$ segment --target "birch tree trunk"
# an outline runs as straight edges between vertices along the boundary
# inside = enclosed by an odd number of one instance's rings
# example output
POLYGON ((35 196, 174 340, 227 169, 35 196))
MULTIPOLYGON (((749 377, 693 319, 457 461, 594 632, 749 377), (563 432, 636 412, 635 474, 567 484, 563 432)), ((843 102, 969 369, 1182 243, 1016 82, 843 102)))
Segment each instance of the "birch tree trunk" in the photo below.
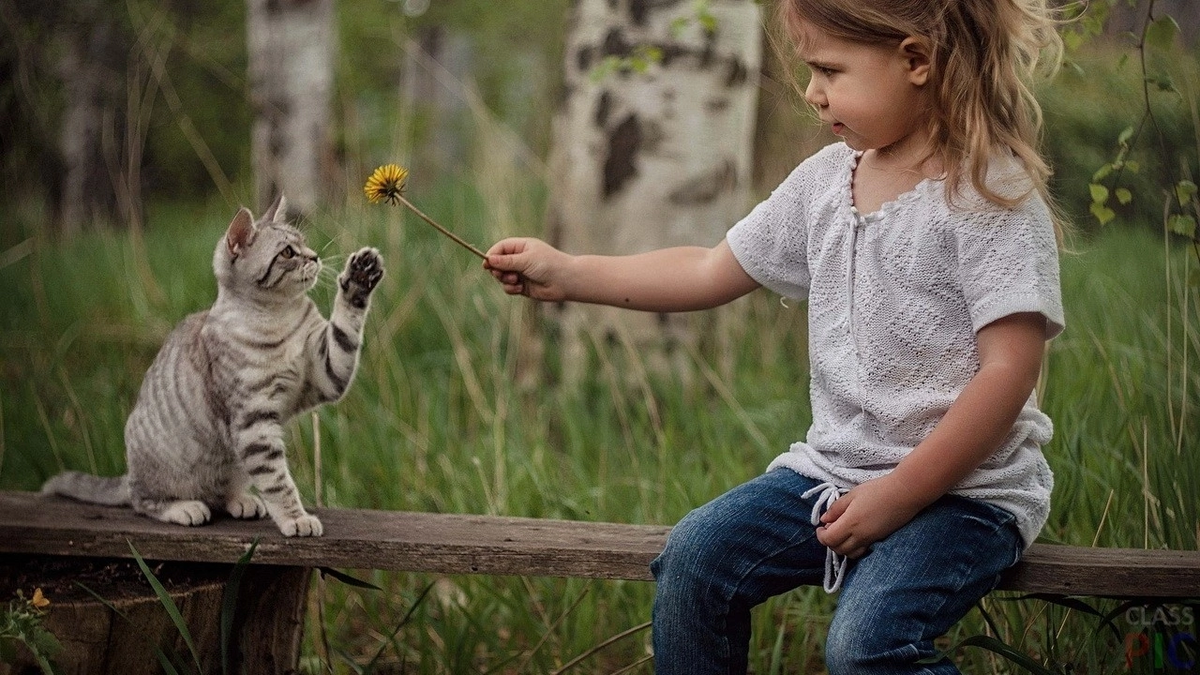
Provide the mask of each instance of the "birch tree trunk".
POLYGON ((73 236, 86 228, 104 225, 113 221, 115 215, 114 168, 121 164, 118 149, 123 138, 119 132, 122 109, 124 67, 123 50, 113 16, 97 1, 79 3, 71 16, 79 22, 70 26, 62 39, 63 52, 57 67, 64 83, 65 103, 59 134, 59 147, 64 167, 59 216, 60 229, 64 236, 73 236))
POLYGON ((308 213, 324 200, 324 177, 332 173, 330 126, 335 36, 333 0, 247 0, 247 35, 250 96, 255 118, 252 131, 251 150, 257 208, 262 209, 281 192, 286 194, 289 207, 301 213, 308 213))
MULTIPOLYGON (((572 9, 565 53, 565 101, 555 121, 550 161, 551 191, 547 234, 552 243, 572 253, 625 254, 674 245, 715 245, 747 208, 752 166, 751 155, 762 47, 760 6, 749 0, 714 0, 708 4, 713 29, 697 15, 697 3, 687 0, 579 0, 572 9), (612 57, 625 60, 647 46, 658 50, 662 57, 643 74, 622 68, 598 78, 596 68, 612 57)), ((715 321, 713 313, 658 315, 571 304, 560 308, 563 332, 564 367, 570 380, 573 368, 583 368, 586 340, 621 340, 632 352, 647 357, 654 369, 688 362, 680 343, 694 343, 701 328, 715 321)))

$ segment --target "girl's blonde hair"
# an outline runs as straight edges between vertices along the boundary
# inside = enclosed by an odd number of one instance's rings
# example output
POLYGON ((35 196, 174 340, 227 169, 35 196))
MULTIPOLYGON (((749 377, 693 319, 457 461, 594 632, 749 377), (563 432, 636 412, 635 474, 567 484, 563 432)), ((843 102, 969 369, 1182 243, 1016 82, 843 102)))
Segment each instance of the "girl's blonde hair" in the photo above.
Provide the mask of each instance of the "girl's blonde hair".
POLYGON ((1051 170, 1039 151, 1042 114, 1031 88, 1034 75, 1044 69, 1051 75, 1061 62, 1062 46, 1054 18, 1045 0, 781 0, 780 12, 784 27, 795 42, 802 39, 804 26, 814 27, 829 35, 854 42, 873 44, 899 43, 910 36, 925 41, 931 58, 930 81, 932 100, 930 125, 932 144, 928 157, 939 159, 945 171, 947 193, 952 199, 964 178, 988 201, 1012 208, 1035 190, 1049 203, 1048 184, 1051 170), (1031 183, 1030 190, 1018 195, 994 190, 986 183, 989 158, 1006 148, 1021 161, 1031 183))

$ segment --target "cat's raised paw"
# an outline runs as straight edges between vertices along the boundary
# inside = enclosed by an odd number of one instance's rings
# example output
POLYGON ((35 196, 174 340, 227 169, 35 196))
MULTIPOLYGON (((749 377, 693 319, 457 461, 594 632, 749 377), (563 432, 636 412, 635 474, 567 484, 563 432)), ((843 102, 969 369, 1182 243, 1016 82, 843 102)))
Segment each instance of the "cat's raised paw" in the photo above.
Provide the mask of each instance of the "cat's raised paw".
POLYGON ((384 275, 382 258, 376 248, 364 247, 352 255, 347 261, 345 269, 339 277, 339 284, 342 290, 355 306, 364 306, 366 299, 375 288, 384 275))
POLYGON ((261 498, 256 495, 250 494, 242 494, 230 500, 226 507, 227 510, 232 517, 240 519, 259 519, 265 517, 268 513, 266 505, 261 498))
POLYGON ((311 536, 321 536, 323 533, 323 527, 320 521, 317 517, 310 514, 307 514, 295 519, 285 521, 279 524, 281 531, 286 537, 298 536, 302 537, 311 536))
POLYGON ((198 526, 207 523, 211 518, 211 512, 208 506, 200 501, 179 501, 172 503, 161 511, 157 517, 162 521, 187 526, 198 526))

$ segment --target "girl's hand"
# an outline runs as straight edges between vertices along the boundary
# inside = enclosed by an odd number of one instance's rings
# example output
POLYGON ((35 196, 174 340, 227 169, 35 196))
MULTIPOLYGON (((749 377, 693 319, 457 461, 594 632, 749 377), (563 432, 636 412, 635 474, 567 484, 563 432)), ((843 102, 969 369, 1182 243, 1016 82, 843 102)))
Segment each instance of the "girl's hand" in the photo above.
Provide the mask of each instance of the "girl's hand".
POLYGON ((872 544, 886 537, 910 521, 926 505, 915 499, 912 491, 887 475, 859 485, 837 499, 820 519, 823 524, 817 531, 818 541, 835 552, 853 559, 860 557, 868 552, 872 544))
POLYGON ((496 243, 487 251, 484 266, 510 295, 524 295, 539 300, 557 302, 567 299, 562 278, 564 268, 571 257, 538 239, 528 238, 509 238, 496 243))

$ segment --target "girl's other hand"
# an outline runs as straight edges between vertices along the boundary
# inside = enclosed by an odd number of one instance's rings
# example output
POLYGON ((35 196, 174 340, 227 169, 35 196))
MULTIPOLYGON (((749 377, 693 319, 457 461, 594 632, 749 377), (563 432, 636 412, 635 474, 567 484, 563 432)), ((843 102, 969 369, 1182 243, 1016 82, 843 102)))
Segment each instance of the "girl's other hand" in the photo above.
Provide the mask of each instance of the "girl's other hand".
POLYGON ((556 302, 566 300, 567 296, 562 284, 563 267, 571 260, 569 256, 540 240, 532 238, 509 238, 497 242, 487 251, 484 266, 503 287, 505 292, 511 295, 524 295, 538 300, 556 302))
POLYGON ((912 491, 886 475, 855 487, 835 501, 821 518, 822 525, 817 531, 818 541, 835 552, 853 559, 866 554, 874 543, 886 537, 910 521, 925 505, 918 501, 912 491))

